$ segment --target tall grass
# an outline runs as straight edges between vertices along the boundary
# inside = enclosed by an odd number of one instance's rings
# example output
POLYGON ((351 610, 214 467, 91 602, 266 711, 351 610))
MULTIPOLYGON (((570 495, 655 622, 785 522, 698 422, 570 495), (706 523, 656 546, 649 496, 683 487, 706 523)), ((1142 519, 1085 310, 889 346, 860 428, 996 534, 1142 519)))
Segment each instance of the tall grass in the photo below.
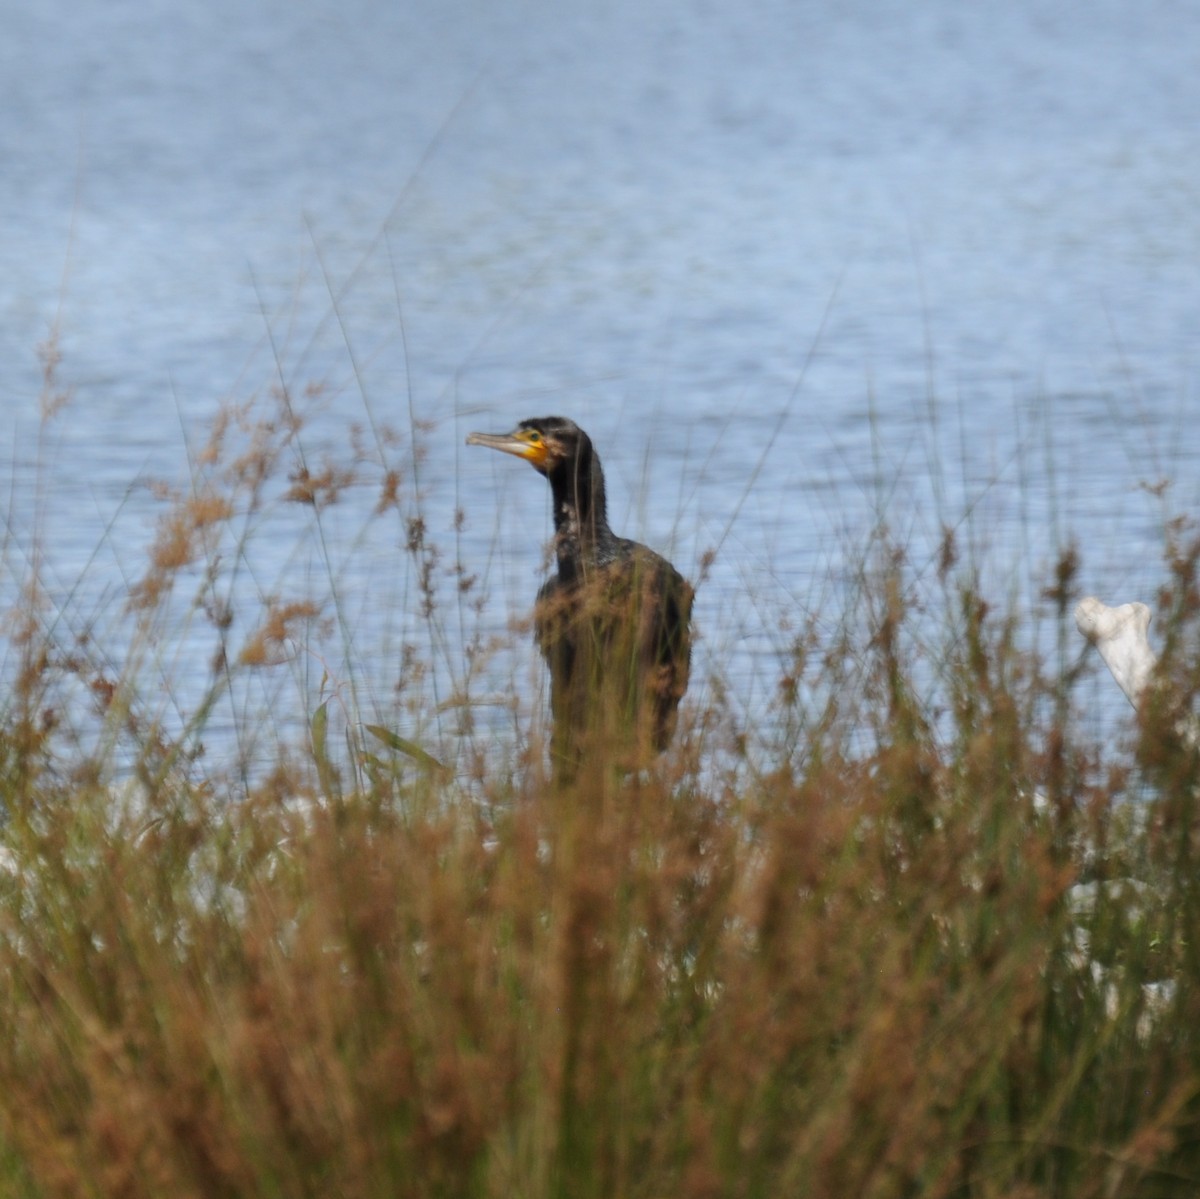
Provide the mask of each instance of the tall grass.
MULTIPOLYGON (((1020 616, 982 594, 947 544, 935 596, 915 613, 913 569, 882 529, 865 549, 861 586, 780 654, 771 752, 750 754, 754 737, 717 681, 686 710, 675 747, 647 771, 585 771, 567 787, 551 783, 537 734, 516 741, 502 769, 472 735, 473 670, 492 647, 479 635, 438 706, 458 715, 434 755, 416 716, 430 705, 431 654, 451 651, 445 623, 475 602, 468 569, 434 543, 411 478, 383 450, 413 451, 392 433, 317 468, 296 451, 302 421, 282 391, 261 411, 229 410, 198 454, 189 486, 169 493, 144 573, 130 586, 124 659, 71 634, 50 616, 35 554, 11 632, 15 669, 0 731, 0 787, 9 870, 0 878, 0 1181, 12 1196, 760 1196, 1188 1196, 1200 1189, 1200 898, 1197 749, 1178 729, 1200 686, 1200 542, 1188 526, 1172 528, 1159 604, 1165 626, 1164 685, 1150 697, 1132 763, 1087 742, 1077 718, 1078 660, 1049 665, 1025 647, 1020 616), (317 526, 342 489, 369 479, 411 565, 412 596, 430 638, 405 667, 413 725, 402 730, 371 714, 349 685, 323 695, 302 737, 281 738, 267 769, 227 771, 197 750, 212 711, 246 677, 287 667, 313 625, 355 649, 333 573, 327 596, 266 596, 254 622, 230 620, 228 587, 270 503, 297 504, 317 526), (165 660, 180 619, 207 627, 214 655, 198 701, 172 723, 139 689, 139 663, 165 660)), ((1076 558, 1065 553, 1046 591, 1064 630, 1074 600, 1076 558)))

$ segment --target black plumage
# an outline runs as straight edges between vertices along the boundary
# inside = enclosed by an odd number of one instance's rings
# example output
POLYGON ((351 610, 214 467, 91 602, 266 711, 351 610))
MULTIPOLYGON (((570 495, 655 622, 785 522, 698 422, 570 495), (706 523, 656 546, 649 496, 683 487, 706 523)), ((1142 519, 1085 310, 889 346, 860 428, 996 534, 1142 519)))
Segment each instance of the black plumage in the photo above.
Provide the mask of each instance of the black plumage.
POLYGON ((553 493, 556 572, 539 590, 535 610, 536 639, 550 669, 555 764, 575 766, 593 749, 612 757, 621 767, 637 766, 665 747, 673 733, 678 705, 687 687, 690 667, 692 587, 666 559, 640 543, 614 535, 607 522, 605 482, 600 460, 587 434, 566 417, 524 419, 509 435, 473 433, 466 440, 524 458, 549 481, 553 493))

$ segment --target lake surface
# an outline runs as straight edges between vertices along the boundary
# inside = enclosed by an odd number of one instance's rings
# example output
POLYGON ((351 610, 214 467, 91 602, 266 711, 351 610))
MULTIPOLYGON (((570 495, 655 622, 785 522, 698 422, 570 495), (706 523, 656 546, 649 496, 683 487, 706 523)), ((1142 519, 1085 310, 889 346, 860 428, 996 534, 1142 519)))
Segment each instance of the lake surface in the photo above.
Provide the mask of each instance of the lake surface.
MULTIPOLYGON (((747 712, 770 698, 783 622, 838 607, 869 529, 883 516, 928 580, 944 524, 976 548, 988 587, 1035 612, 1059 549, 1073 538, 1082 552, 1081 589, 1111 602, 1154 598, 1167 513, 1196 513, 1200 475, 1200 51, 1192 3, 1009 4, 976 11, 946 0, 838 4, 777 0, 495 4, 465 0, 233 4, 229 0, 87 3, 0 4, 0 436, 7 440, 5 606, 39 536, 60 628, 109 637, 116 666, 125 651, 122 598, 142 568, 159 510, 146 481, 185 482, 215 412, 285 385, 307 418, 298 448, 315 468, 354 424, 395 426, 404 439, 385 451, 420 483, 420 504, 373 521, 374 489, 354 489, 323 514, 322 537, 274 491, 230 593, 243 631, 259 597, 319 590, 332 574, 363 687, 384 718, 407 643, 429 637, 404 540, 414 514, 443 548, 436 585, 453 602, 457 559, 487 593, 479 614, 451 609, 436 630, 439 704, 465 681, 463 641, 503 630, 532 603, 551 526, 545 485, 517 461, 463 447, 468 430, 506 430, 522 417, 560 411, 588 428, 606 461, 614 527, 667 550, 688 573, 717 552, 697 599, 697 693, 715 668, 728 673, 747 712), (55 329, 67 407, 41 429, 39 348, 55 329), (1149 488, 1169 479, 1166 505, 1149 488), (420 461, 405 440, 419 427, 420 461)), ((243 719, 263 707, 283 721, 293 699, 344 682, 344 664, 312 653, 234 701, 243 719)), ((212 643, 200 622, 150 667, 184 715, 204 687, 212 643)), ((522 639, 477 686, 536 705, 539 671, 522 639)), ((1116 732, 1129 720, 1111 680, 1097 678, 1098 720, 1116 732)), ((234 720, 224 711, 209 730, 219 744, 234 720)))

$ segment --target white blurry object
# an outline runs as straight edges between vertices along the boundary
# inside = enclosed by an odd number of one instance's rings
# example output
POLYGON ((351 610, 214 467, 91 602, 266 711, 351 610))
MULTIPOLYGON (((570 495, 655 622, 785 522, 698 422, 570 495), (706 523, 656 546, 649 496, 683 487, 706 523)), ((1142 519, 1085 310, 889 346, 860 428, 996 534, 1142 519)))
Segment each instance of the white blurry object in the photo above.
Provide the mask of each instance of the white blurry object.
POLYGON ((1150 647, 1147 634, 1152 615, 1148 606, 1140 602, 1132 602, 1110 608, 1093 596, 1080 601, 1075 610, 1077 629, 1097 648, 1120 688, 1136 708, 1152 676, 1158 658, 1150 647))

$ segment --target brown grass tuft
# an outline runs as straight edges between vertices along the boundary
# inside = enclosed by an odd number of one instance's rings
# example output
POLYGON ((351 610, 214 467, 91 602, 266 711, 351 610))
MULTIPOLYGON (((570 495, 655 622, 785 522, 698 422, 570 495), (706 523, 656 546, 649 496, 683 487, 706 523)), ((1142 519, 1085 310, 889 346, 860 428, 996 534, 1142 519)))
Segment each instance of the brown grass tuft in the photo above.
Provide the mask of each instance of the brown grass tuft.
POLYGON ((239 655, 239 664, 249 667, 258 667, 279 665, 289 660, 294 655, 294 645, 300 636, 298 626, 316 620, 320 615, 320 608, 312 601, 297 601, 282 603, 275 599, 268 599, 265 614, 261 624, 248 638, 239 655))

